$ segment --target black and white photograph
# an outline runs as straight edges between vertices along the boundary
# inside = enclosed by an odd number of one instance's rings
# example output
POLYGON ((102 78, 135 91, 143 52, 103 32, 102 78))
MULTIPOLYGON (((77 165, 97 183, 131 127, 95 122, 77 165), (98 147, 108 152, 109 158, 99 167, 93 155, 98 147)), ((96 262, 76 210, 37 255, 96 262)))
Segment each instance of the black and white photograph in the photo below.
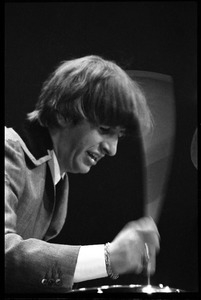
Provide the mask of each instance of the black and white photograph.
POLYGON ((5 96, 4 125, 5 237, 4 242, 5 264, 5 299, 77 298, 162 299, 196 299, 199 292, 198 233, 198 133, 199 129, 197 101, 197 1, 125 1, 103 2, 4 2, 4 75, 5 96))

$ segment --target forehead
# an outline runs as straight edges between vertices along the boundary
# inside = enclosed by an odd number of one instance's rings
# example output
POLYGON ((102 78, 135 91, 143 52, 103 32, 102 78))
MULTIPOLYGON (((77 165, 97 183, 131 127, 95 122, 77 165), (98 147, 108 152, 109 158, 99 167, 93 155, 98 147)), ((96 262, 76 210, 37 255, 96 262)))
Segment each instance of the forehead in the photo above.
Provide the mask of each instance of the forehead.
POLYGON ((97 130, 101 129, 106 130, 110 132, 122 132, 126 131, 125 127, 119 125, 115 126, 110 125, 106 124, 95 124, 85 119, 84 119, 78 123, 75 127, 75 128, 78 127, 83 130, 87 130, 88 131, 93 130, 97 130))

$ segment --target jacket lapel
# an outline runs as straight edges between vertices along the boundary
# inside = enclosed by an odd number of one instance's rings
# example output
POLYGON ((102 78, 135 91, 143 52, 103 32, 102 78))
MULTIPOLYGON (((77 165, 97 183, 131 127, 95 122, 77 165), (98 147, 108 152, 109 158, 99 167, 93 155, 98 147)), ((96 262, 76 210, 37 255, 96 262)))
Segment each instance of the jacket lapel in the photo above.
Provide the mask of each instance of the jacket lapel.
MULTIPOLYGON (((27 164, 29 164, 31 169, 43 163, 47 163, 46 171, 45 186, 43 200, 44 210, 44 214, 48 213, 49 227, 48 226, 43 230, 46 232, 43 238, 47 240, 54 237, 59 233, 63 226, 65 221, 67 209, 69 186, 67 173, 60 189, 60 197, 56 198, 56 194, 51 173, 49 166, 47 162, 51 158, 47 150, 53 149, 52 141, 47 128, 43 127, 37 122, 31 123, 26 121, 23 126, 23 127, 15 129, 19 135, 18 137, 23 148, 27 155, 27 164)), ((41 230, 41 226, 37 224, 35 229, 36 231, 41 230)))
POLYGON ((58 192, 55 198, 54 203, 53 213, 53 217, 46 235, 45 238, 45 240, 47 240, 56 236, 61 230, 65 222, 67 211, 68 198, 69 190, 69 185, 67 173, 65 177, 61 182, 57 183, 60 185, 58 191, 58 192))
POLYGON ((41 126, 37 121, 32 123, 27 121, 26 121, 20 126, 13 129, 19 134, 19 135, 21 142, 23 148, 31 162, 35 165, 38 165, 46 161, 51 158, 48 154, 47 150, 49 150, 53 149, 53 144, 47 128, 41 126))

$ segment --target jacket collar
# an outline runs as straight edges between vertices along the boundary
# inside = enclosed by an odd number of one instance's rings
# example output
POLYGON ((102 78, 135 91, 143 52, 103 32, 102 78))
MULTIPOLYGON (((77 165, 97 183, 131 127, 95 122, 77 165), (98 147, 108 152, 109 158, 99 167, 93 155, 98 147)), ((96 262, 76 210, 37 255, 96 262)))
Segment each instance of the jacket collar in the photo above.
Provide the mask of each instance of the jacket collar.
POLYGON ((53 144, 48 130, 46 127, 42 127, 37 121, 33 122, 25 121, 22 125, 22 126, 14 128, 14 129, 20 137, 20 141, 23 148, 27 155, 35 165, 38 165, 52 158, 48 151, 53 149, 53 144))

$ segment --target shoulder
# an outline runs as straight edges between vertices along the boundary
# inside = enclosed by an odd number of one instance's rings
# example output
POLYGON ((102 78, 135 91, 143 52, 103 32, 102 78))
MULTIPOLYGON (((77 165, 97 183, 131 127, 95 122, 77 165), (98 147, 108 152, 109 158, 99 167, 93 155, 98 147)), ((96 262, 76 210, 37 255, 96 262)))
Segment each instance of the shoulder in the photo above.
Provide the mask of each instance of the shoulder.
POLYGON ((10 152, 10 154, 17 155, 26 156, 34 165, 38 166, 47 161, 51 159, 51 157, 47 151, 47 154, 37 159, 35 157, 28 148, 25 142, 21 137, 13 128, 9 128, 5 127, 5 152, 7 156, 10 152))
POLYGON ((20 138, 18 134, 11 128, 9 128, 5 127, 5 153, 6 157, 9 156, 24 156, 22 148, 20 144, 20 138))

